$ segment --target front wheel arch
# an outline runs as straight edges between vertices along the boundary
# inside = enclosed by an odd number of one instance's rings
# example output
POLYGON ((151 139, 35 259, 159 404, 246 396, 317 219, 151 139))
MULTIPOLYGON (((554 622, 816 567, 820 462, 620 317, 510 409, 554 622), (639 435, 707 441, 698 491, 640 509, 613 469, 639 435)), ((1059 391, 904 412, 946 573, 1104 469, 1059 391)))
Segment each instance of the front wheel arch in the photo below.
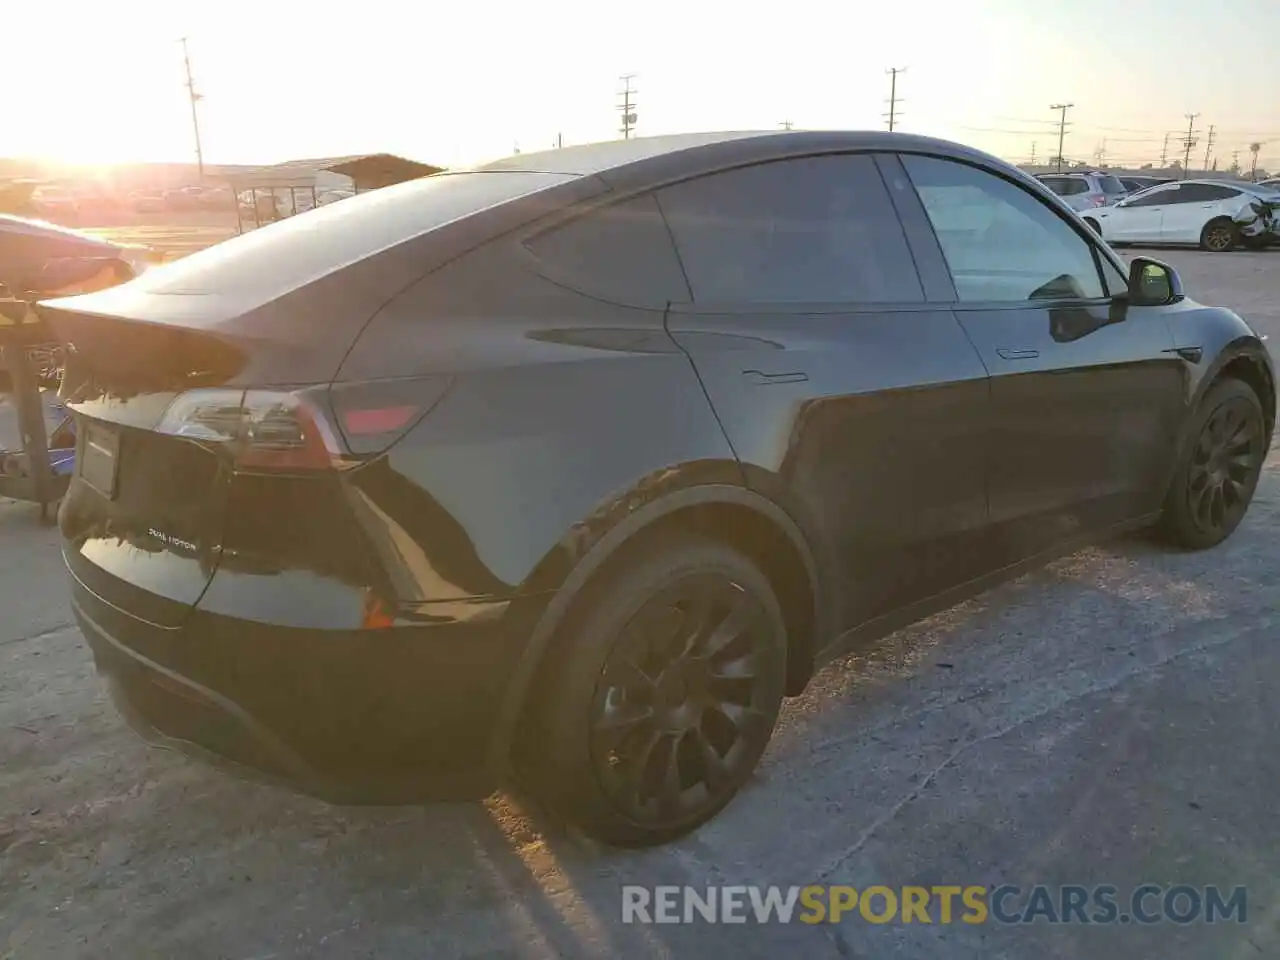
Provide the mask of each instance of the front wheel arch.
POLYGON ((800 693, 812 675, 818 637, 823 633, 819 580, 815 557, 799 526, 781 507, 751 489, 719 483, 679 489, 630 513, 596 541, 574 567, 548 603, 526 645, 503 702, 492 746, 491 767, 509 773, 514 751, 519 750, 518 732, 532 729, 524 722, 542 684, 539 673, 552 658, 548 657, 556 638, 594 582, 606 575, 611 568, 654 539, 676 531, 696 532, 733 546, 758 565, 770 581, 782 606, 788 630, 787 695, 800 693))

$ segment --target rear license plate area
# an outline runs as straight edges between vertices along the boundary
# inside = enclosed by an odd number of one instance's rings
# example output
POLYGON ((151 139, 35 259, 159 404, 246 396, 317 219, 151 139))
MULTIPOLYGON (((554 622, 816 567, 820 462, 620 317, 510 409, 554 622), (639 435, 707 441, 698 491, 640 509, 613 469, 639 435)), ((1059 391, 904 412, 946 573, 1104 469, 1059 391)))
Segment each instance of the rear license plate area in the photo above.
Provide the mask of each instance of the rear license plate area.
POLYGON ((83 428, 83 438, 78 455, 79 476, 87 484, 108 499, 113 499, 116 493, 119 459, 119 432, 112 427, 90 423, 83 428))

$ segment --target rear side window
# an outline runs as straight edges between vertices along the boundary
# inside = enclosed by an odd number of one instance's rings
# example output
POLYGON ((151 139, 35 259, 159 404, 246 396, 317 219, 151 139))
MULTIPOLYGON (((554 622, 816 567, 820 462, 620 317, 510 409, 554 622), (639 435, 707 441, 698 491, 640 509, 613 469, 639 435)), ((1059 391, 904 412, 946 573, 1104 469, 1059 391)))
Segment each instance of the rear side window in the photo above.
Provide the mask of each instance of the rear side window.
POLYGON ((1125 185, 1119 178, 1112 176, 1099 177, 1099 184, 1101 189, 1104 194, 1112 195, 1123 194, 1129 191, 1125 185))
POLYGON ((1050 188, 1055 193, 1061 196, 1068 196, 1086 193, 1089 189, 1087 182, 1078 178, 1057 178, 1049 183, 1050 188))
POLYGON ((525 244, 538 259, 549 278, 562 282, 579 291, 619 303, 663 306, 670 301, 686 301, 689 295, 669 233, 653 194, 647 194, 585 214, 565 224, 535 236, 525 244))
POLYGON ((826 303, 880 303, 924 301, 923 291, 897 215, 874 161, 868 156, 840 155, 778 161, 709 175, 661 189, 657 197, 675 240, 695 302, 826 303))
POLYGON ((1195 185, 1195 199, 1206 202, 1230 199, 1241 196, 1241 191, 1225 186, 1209 184, 1195 185))

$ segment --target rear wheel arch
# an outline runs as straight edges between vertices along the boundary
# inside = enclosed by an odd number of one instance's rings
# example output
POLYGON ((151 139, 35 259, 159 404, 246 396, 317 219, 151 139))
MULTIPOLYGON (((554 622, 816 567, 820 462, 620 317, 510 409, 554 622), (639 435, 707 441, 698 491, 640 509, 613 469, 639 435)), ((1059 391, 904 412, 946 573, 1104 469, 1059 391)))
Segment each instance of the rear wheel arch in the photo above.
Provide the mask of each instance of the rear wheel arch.
POLYGON ((527 645, 504 702, 494 743, 494 762, 501 770, 509 767, 518 731, 530 731, 528 720, 540 689, 546 687, 539 673, 550 663, 554 643, 591 593, 591 588, 629 558, 662 537, 679 533, 695 533, 732 547, 756 564, 769 580, 782 608, 788 634, 787 695, 800 693, 812 674, 820 622, 818 570, 811 549, 798 525, 783 509, 764 496, 746 488, 713 483, 677 490, 632 512, 596 540, 569 573, 545 609, 527 645))

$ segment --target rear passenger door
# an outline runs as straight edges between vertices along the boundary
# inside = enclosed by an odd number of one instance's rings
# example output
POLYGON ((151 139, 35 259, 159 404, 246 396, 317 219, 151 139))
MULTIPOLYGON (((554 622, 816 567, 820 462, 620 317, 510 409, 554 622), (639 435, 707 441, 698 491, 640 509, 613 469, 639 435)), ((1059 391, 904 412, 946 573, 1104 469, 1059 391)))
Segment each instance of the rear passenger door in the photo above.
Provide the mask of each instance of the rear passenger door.
POLYGON ((928 301, 947 282, 942 269, 919 274, 907 245, 896 204, 872 156, 846 154, 773 161, 707 175, 663 188, 656 193, 690 284, 691 300, 670 306, 667 327, 693 363, 750 483, 784 505, 809 533, 834 600, 833 626, 842 631, 935 593, 979 573, 975 551, 987 524, 982 431, 988 401, 985 369, 949 308, 928 301))

